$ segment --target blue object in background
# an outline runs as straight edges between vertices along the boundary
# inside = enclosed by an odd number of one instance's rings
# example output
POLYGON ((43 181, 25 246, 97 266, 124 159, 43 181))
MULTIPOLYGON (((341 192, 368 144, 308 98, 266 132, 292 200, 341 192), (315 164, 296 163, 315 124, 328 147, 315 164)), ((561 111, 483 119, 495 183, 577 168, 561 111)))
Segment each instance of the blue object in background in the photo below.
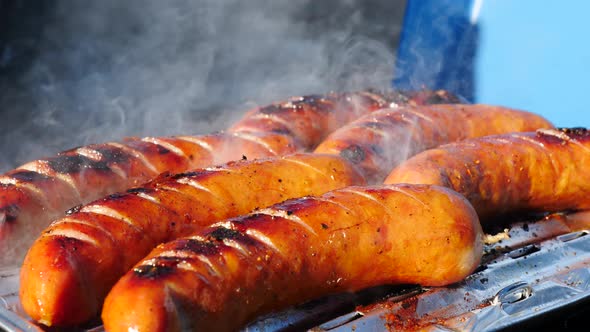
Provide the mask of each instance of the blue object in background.
POLYGON ((444 88, 461 95, 471 102, 495 104, 528 110, 543 115, 558 126, 565 127, 579 126, 590 127, 590 112, 587 108, 588 80, 590 73, 590 46, 588 42, 590 2, 581 0, 564 2, 551 1, 543 2, 532 0, 438 0, 408 0, 402 33, 398 50, 393 85, 399 88, 444 88))

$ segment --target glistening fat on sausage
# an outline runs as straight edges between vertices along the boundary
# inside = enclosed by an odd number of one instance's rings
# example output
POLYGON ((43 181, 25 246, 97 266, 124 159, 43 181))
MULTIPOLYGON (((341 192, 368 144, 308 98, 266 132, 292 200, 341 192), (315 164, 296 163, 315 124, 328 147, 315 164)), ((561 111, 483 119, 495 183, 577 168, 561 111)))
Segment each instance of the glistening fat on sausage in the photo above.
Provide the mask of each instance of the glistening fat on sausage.
POLYGON ((553 128, 552 124, 541 116, 527 112, 499 106, 481 105, 433 105, 431 106, 407 107, 380 110, 357 119, 330 134, 316 149, 316 153, 338 154, 360 167, 370 183, 381 183, 392 169, 408 158, 424 150, 444 144, 469 138, 510 132, 531 131, 542 128, 553 128))
POLYGON ((356 290, 382 284, 408 283, 437 286, 450 284, 463 279, 478 266, 482 253, 482 231, 476 214, 471 205, 460 195, 443 187, 420 185, 392 185, 376 187, 350 187, 328 193, 319 197, 306 197, 292 200, 240 217, 220 222, 198 233, 159 246, 140 262, 117 283, 106 299, 102 316, 107 331, 235 331, 258 315, 333 293, 356 290))
POLYGON ((524 133, 513 133, 472 139, 446 145, 420 153, 393 170, 386 179, 385 183, 417 183, 441 185, 452 189, 462 194, 472 203, 485 226, 490 226, 495 218, 507 213, 536 212, 550 212, 585 209, 590 209, 590 172, 586 169, 590 163, 590 131, 580 128, 555 130, 547 129, 524 133))
POLYGON ((27 248, 33 240, 50 221, 61 216, 71 207, 88 202, 108 194, 124 190, 150 180, 165 171, 175 173, 239 159, 245 156, 251 159, 281 155, 312 149, 330 132, 359 116, 392 104, 401 105, 458 101, 445 91, 401 92, 371 92, 367 91, 292 98, 287 101, 253 109, 248 112, 225 133, 197 136, 131 138, 124 141, 90 145, 63 152, 53 157, 28 163, 0 176, 0 253, 0 266, 20 264, 27 248))
POLYGON ((67 216, 52 223, 34 243, 27 254, 21 270, 20 287, 20 298, 24 309, 33 319, 48 326, 73 325, 83 323, 98 315, 103 299, 116 280, 158 244, 185 235, 219 220, 249 212, 290 198, 313 194, 320 194, 334 189, 356 184, 363 184, 364 180, 357 171, 342 158, 330 155, 299 154, 284 157, 235 162, 220 166, 173 175, 165 176, 141 187, 131 189, 126 193, 115 194, 72 210, 67 216))

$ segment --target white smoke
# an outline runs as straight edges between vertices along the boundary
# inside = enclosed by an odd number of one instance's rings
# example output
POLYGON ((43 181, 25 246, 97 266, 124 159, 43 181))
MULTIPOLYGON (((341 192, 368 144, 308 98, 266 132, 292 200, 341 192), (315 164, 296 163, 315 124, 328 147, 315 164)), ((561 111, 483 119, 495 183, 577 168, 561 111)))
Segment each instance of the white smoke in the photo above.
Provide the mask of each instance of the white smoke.
POLYGON ((264 104, 294 95, 321 93, 333 90, 355 90, 369 87, 386 88, 390 86, 394 57, 393 53, 403 11, 403 1, 362 1, 343 0, 319 1, 210 0, 188 1, 88 1, 60 0, 51 7, 42 29, 38 55, 27 70, 17 78, 19 90, 13 90, 9 99, 0 92, 0 107, 5 112, 21 112, 11 124, 8 117, 0 128, 0 151, 4 157, 0 161, 0 171, 4 171, 30 160, 53 154, 79 145, 120 139, 125 136, 185 135, 207 133, 225 128, 248 107, 264 104))

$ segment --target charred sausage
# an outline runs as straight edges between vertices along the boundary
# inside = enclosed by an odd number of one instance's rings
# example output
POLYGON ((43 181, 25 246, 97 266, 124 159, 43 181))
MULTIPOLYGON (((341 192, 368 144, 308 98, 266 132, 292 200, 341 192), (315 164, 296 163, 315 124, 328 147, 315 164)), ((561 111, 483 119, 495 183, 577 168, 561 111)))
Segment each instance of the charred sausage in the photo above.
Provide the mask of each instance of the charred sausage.
POLYGON ((420 105, 450 103, 459 103, 459 99, 445 91, 410 91, 406 92, 394 91, 387 92, 369 91, 346 93, 331 93, 324 95, 314 95, 292 98, 286 102, 278 103, 261 108, 252 110, 245 118, 231 127, 229 131, 260 131, 282 133, 287 134, 292 137, 306 149, 311 151, 330 133, 345 124, 361 116, 386 107, 399 107, 405 105, 420 105))
POLYGON ((297 151, 297 146, 288 136, 270 133, 236 133, 195 136, 129 138, 123 142, 91 145, 63 152, 54 157, 43 160, 36 160, 0 176, 0 259, 0 266, 20 264, 29 245, 52 220, 62 216, 68 208, 119 191, 141 184, 165 171, 180 172, 190 169, 247 157, 256 158, 289 154, 297 151))
POLYGON ((494 217, 509 213, 530 212, 548 212, 585 209, 590 208, 590 174, 586 168, 590 163, 590 132, 585 129, 547 129, 524 133, 516 133, 478 138, 450 144, 420 153, 394 169, 385 180, 386 183, 421 183, 441 185, 452 189, 464 195, 474 206, 485 226, 489 226, 494 217))
POLYGON ((107 331, 235 331, 258 315, 333 293, 358 290, 375 285, 404 283, 440 286, 460 281, 478 266, 482 253, 482 231, 475 211, 461 195, 442 187, 419 185, 392 185, 375 187, 350 187, 328 193, 320 197, 306 197, 287 201, 251 214, 220 222, 191 236, 160 245, 118 281, 106 299, 102 315, 104 325, 107 331))
POLYGON ((67 216, 52 223, 35 242, 27 254, 21 269, 20 298, 25 311, 35 320, 48 326, 72 325, 84 322, 98 315, 103 299, 116 280, 158 244, 193 232, 216 221, 246 213, 290 198, 323 193, 333 189, 364 183, 364 179, 345 159, 331 155, 299 154, 284 157, 235 162, 224 165, 174 175, 164 176, 144 186, 131 189, 125 193, 115 194, 71 210, 67 216))
POLYGON ((398 105, 449 102, 459 101, 445 91, 397 92, 379 93, 379 92, 334 93, 323 96, 311 96, 295 98, 288 101, 254 109, 243 116, 227 133, 199 136, 133 138, 120 142, 91 145, 63 152, 54 157, 31 162, 0 176, 0 253, 0 266, 21 264, 27 247, 51 221, 62 216, 67 209, 115 192, 121 191, 148 181, 164 171, 175 173, 239 159, 246 155, 249 159, 287 154, 310 149, 316 146, 325 135, 358 116, 392 104, 398 105))
POLYGON ((542 128, 551 128, 552 124, 539 115, 503 107, 483 105, 433 105, 432 106, 406 107, 380 110, 357 119, 332 133, 316 148, 315 152, 322 153, 339 154, 361 167, 370 183, 381 183, 392 169, 408 158, 424 150, 444 144, 469 138, 510 132, 531 131, 542 128))

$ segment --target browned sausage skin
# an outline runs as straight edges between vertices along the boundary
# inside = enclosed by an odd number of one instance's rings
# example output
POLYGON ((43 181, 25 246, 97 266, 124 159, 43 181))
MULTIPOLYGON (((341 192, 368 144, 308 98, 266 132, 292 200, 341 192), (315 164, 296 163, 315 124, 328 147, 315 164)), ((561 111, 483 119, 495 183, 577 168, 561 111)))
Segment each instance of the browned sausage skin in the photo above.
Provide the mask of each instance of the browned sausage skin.
POLYGON ((320 197, 306 197, 285 202, 248 215, 220 222, 190 237, 179 239, 159 246, 116 284, 106 299, 102 316, 106 330, 111 331, 227 331, 236 330, 260 314, 336 292, 351 291, 382 284, 409 283, 437 286, 457 282, 473 271, 479 263, 482 252, 482 233, 475 211, 463 197, 442 187, 417 185, 392 185, 376 187, 351 187, 331 192, 320 197))
POLYGON ((258 131, 273 132, 287 134, 309 151, 313 150, 328 134, 345 124, 361 116, 386 107, 399 107, 405 105, 419 105, 449 103, 458 103, 459 99, 445 91, 366 91, 347 93, 331 93, 324 95, 314 95, 292 98, 287 101, 252 110, 244 119, 231 127, 229 131, 258 131))
POLYGON ((164 176, 142 187, 131 189, 126 193, 115 194, 74 209, 65 217, 52 223, 35 242, 27 254, 21 270, 20 289, 20 298, 26 312, 34 319, 46 325, 73 325, 82 323, 98 315, 103 299, 116 280, 158 244, 193 232, 216 221, 246 213, 290 198, 323 193, 333 189, 364 183, 364 179, 347 161, 337 156, 310 154, 297 154, 284 157, 235 162, 224 165, 174 175, 164 176))
POLYGON ((60 153, 53 157, 28 163, 0 176, 0 253, 0 266, 21 264, 27 247, 51 221, 62 216, 67 209, 143 183, 166 171, 174 173, 240 159, 244 156, 250 159, 290 154, 314 148, 328 133, 359 116, 386 106, 458 101, 455 97, 443 91, 399 92, 370 92, 334 93, 323 96, 296 97, 288 101, 254 109, 248 112, 225 133, 197 136, 130 138, 124 141, 84 146, 60 153))
POLYGON ((361 167, 370 183, 381 183, 392 169, 408 158, 424 150, 444 144, 469 138, 510 132, 531 131, 542 128, 553 128, 552 124, 541 116, 527 112, 504 107, 484 105, 433 105, 431 106, 407 107, 380 110, 362 117, 337 130, 330 135, 316 148, 315 152, 322 153, 339 154, 361 167))
POLYGON ((385 181, 387 183, 425 183, 446 186, 464 195, 473 205, 484 223, 490 223, 492 217, 507 213, 530 212, 544 212, 585 209, 590 208, 590 174, 586 168, 590 163, 590 132, 584 128, 555 130, 547 129, 524 133, 514 133, 473 139, 446 145, 419 154, 394 169, 385 181))
POLYGON ((119 191, 138 185, 166 171, 180 172, 193 168, 207 166, 211 164, 239 159, 243 157, 256 158, 289 154, 297 151, 297 146, 288 136, 270 133, 266 134, 235 133, 195 136, 130 138, 123 142, 91 145, 63 152, 54 157, 31 162, 0 176, 0 252, 0 266, 21 263, 27 248, 51 220, 62 216, 68 208, 119 191))

